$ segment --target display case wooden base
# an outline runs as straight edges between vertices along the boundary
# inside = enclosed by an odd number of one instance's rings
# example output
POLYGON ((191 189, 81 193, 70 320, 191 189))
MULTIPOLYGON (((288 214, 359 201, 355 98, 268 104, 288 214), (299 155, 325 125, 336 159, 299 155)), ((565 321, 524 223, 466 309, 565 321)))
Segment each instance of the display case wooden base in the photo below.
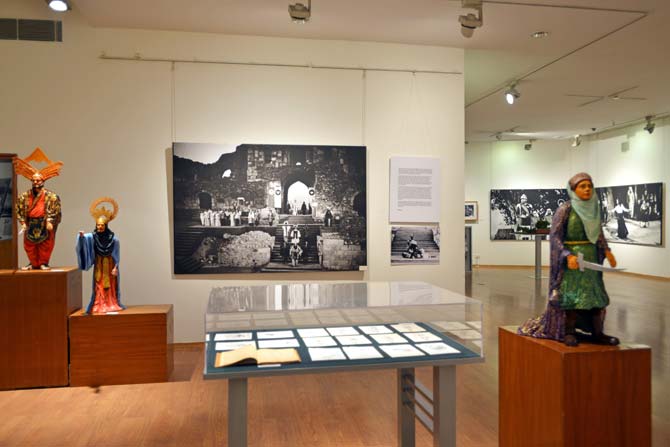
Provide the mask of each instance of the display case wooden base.
POLYGON ((74 267, 56 268, 49 271, 34 270, 28 271, 0 270, 0 389, 9 389, 60 386, 68 386, 68 316, 80 307, 82 302, 82 282, 81 271, 74 267))
POLYGON ((117 314, 85 315, 79 311, 70 316, 70 385, 75 386, 93 386, 158 382, 167 381, 173 369, 173 361, 171 345, 173 341, 173 305, 143 305, 131 306, 117 314))
POLYGON ((555 341, 537 339, 516 334, 516 326, 499 329, 499 445, 503 447, 546 446, 584 447, 599 446, 615 447, 620 446, 646 447, 651 445, 651 351, 649 347, 640 345, 603 346, 583 343, 572 348, 555 341))

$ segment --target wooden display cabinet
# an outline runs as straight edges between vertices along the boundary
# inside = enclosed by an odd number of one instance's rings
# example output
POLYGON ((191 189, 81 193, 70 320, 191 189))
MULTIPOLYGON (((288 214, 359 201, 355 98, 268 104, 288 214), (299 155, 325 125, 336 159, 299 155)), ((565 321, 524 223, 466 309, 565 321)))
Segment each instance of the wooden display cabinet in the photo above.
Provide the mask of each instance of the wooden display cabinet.
POLYGON ((173 340, 173 305, 144 305, 131 307, 116 314, 86 315, 79 311, 70 316, 70 336, 71 386, 94 386, 137 383, 164 382, 168 380, 173 368, 172 344, 173 340))
POLYGON ((501 447, 549 446, 574 447, 606 446, 611 447, 626 446, 651 447, 651 350, 648 346, 623 344, 619 346, 606 346, 583 343, 576 347, 568 347, 558 341, 538 339, 519 335, 514 328, 499 328, 499 439, 501 447))
POLYGON ((55 268, 49 271, 33 270, 28 271, 0 270, 0 389, 64 386, 68 386, 68 316, 82 305, 82 282, 81 271, 74 267, 66 268, 55 268))

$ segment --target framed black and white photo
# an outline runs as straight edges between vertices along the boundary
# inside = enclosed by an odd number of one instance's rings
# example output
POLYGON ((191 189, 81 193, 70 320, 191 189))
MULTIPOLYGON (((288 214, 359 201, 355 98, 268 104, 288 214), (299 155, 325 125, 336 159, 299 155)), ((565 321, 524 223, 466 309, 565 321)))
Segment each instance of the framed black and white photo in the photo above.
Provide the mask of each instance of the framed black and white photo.
POLYGON ((173 143, 174 274, 208 274, 217 273, 357 270, 367 264, 366 235, 366 148, 355 146, 317 146, 253 144, 225 145, 190 143, 173 143))
POLYGON ((466 223, 477 223, 478 219, 478 201, 466 201, 464 210, 465 220, 466 223))
POLYGON ((510 189, 506 190, 491 190, 490 195, 490 240, 531 240, 532 236, 526 233, 531 231, 535 228, 538 221, 544 220, 550 223, 556 209, 563 203, 569 199, 565 189, 521 189, 517 190, 510 189))
POLYGON ((663 183, 649 183, 645 184, 638 184, 596 188, 601 208, 601 219, 603 226, 603 232, 607 241, 611 243, 621 243, 639 245, 661 246, 663 229, 663 183))
MULTIPOLYGON (((664 225, 663 218, 663 183, 640 184, 600 187, 596 187, 596 193, 598 197, 604 236, 608 242, 637 245, 662 246, 663 242, 662 237, 664 225)), ((532 236, 526 233, 533 230, 540 219, 550 223, 556 208, 569 199, 566 189, 527 189, 525 190, 491 190, 491 223, 490 234, 491 240, 531 240, 532 236)))
POLYGON ((391 229, 391 265, 422 264, 439 264, 440 240, 440 233, 439 226, 393 226, 391 229))

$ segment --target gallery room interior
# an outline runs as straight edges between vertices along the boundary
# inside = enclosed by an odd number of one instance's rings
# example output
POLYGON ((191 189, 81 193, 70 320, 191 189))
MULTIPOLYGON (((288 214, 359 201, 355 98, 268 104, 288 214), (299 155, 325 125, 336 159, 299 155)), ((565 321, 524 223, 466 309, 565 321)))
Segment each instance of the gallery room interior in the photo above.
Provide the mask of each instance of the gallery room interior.
POLYGON ((670 323, 670 257, 666 228, 670 166, 669 3, 664 0, 415 0, 281 0, 101 1, 1 0, 0 11, 0 446, 401 446, 670 446, 670 348, 665 330, 670 323))

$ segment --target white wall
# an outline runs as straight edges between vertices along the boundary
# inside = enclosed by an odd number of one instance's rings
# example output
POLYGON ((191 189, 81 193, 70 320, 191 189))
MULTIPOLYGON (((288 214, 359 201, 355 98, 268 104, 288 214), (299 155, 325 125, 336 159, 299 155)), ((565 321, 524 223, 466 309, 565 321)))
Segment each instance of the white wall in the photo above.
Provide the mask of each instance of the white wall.
MULTIPOLYGON (((651 135, 642 129, 643 125, 637 125, 593 136, 586 140, 577 148, 572 148, 569 141, 535 141, 532 151, 524 151, 524 142, 469 143, 466 147, 465 163, 466 169, 465 200, 479 200, 480 211, 479 222, 473 225, 473 256, 479 256, 479 263, 483 265, 534 265, 534 246, 532 242, 490 241, 490 214, 489 195, 491 189, 551 188, 565 187, 569 178, 577 172, 584 171, 591 173, 596 186, 610 186, 630 184, 660 182, 665 183, 664 211, 670 206, 667 187, 670 182, 670 119, 658 120, 655 132, 651 135), (627 149, 621 147, 627 141, 627 149)), ((664 247, 637 246, 625 244, 610 244, 621 266, 632 272, 670 278, 670 250, 667 243, 667 231, 663 233, 664 247)), ((543 242, 543 265, 549 264, 548 242, 543 242)))
MULTIPOLYGON (((270 38, 130 30, 97 29, 88 26, 74 10, 63 16, 50 13, 42 0, 2 1, 0 17, 63 19, 64 43, 0 41, 0 152, 15 152, 25 157, 38 145, 53 159, 65 162, 60 177, 50 180, 46 186, 60 194, 64 208, 51 265, 75 265, 74 242, 78 229, 91 230, 94 223, 87 210, 92 199, 108 194, 117 200, 122 211, 111 226, 122 242, 121 280, 122 298, 126 304, 172 303, 175 307, 175 337, 178 342, 201 341, 205 308, 211 286, 267 281, 381 280, 420 279, 460 292, 464 287, 462 254, 463 140, 463 75, 445 75, 265 67, 178 63, 164 63, 108 61, 98 58, 102 51, 112 55, 182 59, 186 58, 363 67, 378 67, 463 72, 463 53, 461 49, 369 43, 270 38), (177 278, 172 275, 171 190, 171 142, 268 143, 362 145, 368 146, 368 273, 338 273, 237 275, 177 278), (458 198, 442 204, 441 233, 455 235, 442 240, 442 265, 390 267, 390 226, 388 222, 389 156, 409 153, 441 158, 443 175, 442 196, 458 198)), ((91 273, 84 274, 84 304, 88 303, 91 273)), ((20 190, 28 189, 28 181, 20 180, 20 190)), ((22 249, 20 263, 27 262, 22 249)))

